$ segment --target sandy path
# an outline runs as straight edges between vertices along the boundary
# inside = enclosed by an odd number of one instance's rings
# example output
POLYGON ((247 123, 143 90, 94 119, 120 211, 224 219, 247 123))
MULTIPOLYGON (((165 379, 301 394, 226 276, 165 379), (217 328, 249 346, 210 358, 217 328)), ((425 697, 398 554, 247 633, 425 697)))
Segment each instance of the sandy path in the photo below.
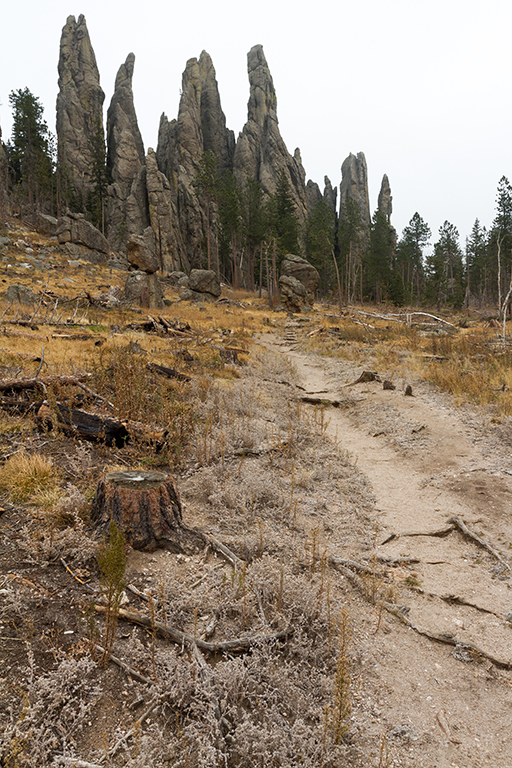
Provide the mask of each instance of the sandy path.
MULTIPOLYGON (((486 458, 455 410, 418 396, 410 398, 397 391, 383 391, 381 383, 357 385, 357 396, 382 413, 391 403, 398 419, 422 429, 427 437, 416 452, 403 453, 378 429, 355 417, 350 408, 328 408, 329 423, 326 434, 350 452, 372 484, 376 500, 375 514, 379 524, 377 555, 389 557, 407 556, 418 560, 413 575, 418 587, 401 591, 396 601, 409 609, 408 616, 418 627, 437 634, 445 634, 458 643, 456 648, 435 643, 389 620, 392 631, 368 641, 369 673, 377 678, 376 688, 385 691, 375 722, 385 719, 391 734, 390 724, 400 722, 399 728, 411 729, 407 756, 402 749, 393 765, 472 768, 491 764, 495 768, 509 768, 512 764, 512 745, 509 733, 512 714, 512 676, 484 659, 477 665, 473 655, 462 646, 470 642, 490 656, 512 664, 512 627, 505 617, 512 611, 510 573, 491 555, 455 530, 442 538, 428 534, 445 526, 451 517, 457 516, 502 552, 512 540, 512 525, 509 514, 512 485, 506 472, 497 473, 494 460, 486 458), (438 722, 445 712, 456 729, 454 740, 450 740, 438 722)), ((331 362, 301 352, 273 336, 263 339, 265 345, 288 356, 294 363, 305 395, 312 394, 327 400, 342 400, 348 390, 342 387, 331 362)), ((354 381, 361 370, 354 364, 354 381)))

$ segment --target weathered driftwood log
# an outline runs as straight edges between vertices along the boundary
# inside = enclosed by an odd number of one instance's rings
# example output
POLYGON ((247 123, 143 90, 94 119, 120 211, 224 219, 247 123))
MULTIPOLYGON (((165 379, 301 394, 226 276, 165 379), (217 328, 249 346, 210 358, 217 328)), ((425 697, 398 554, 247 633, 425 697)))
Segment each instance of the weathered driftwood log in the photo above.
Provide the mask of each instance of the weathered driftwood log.
POLYGON ((196 552, 203 548, 207 542, 202 534, 187 528, 183 525, 181 504, 173 477, 163 472, 149 471, 120 471, 110 473, 103 477, 98 484, 91 512, 91 518, 94 525, 101 529, 107 529, 111 520, 124 532, 127 543, 136 549, 150 551, 160 547, 187 553, 196 552))

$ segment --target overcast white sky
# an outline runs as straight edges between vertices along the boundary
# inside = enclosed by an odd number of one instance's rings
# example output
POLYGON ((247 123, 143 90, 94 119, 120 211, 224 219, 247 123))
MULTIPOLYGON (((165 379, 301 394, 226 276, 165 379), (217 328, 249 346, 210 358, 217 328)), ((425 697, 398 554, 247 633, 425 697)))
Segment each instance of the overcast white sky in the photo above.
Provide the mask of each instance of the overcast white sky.
POLYGON ((265 0, 247 4, 230 0, 197 0, 190 2, 115 0, 83 0, 78 4, 60 0, 11 0, 1 8, 2 40, 0 47, 0 124, 5 142, 11 135, 11 112, 8 99, 10 90, 27 87, 43 102, 47 123, 54 132, 60 34, 68 15, 85 15, 105 94, 104 116, 112 95, 117 70, 130 51, 135 52, 134 98, 145 148, 156 147, 159 118, 164 111, 169 119, 177 116, 182 73, 188 58, 198 57, 203 49, 212 56, 228 126, 238 135, 246 119, 249 90, 246 63, 247 52, 254 45, 262 43, 277 91, 279 127, 290 153, 299 146, 307 175, 322 187, 325 174, 338 186, 342 160, 350 153, 364 152, 368 163, 371 210, 375 209, 383 173, 389 174, 394 208, 392 222, 400 234, 416 210, 432 228, 434 242, 445 219, 459 228, 462 246, 476 218, 489 227, 494 217, 496 189, 502 174, 512 179, 511 106, 512 59, 511 55, 512 5, 511 0, 337 0, 309 2, 265 0))

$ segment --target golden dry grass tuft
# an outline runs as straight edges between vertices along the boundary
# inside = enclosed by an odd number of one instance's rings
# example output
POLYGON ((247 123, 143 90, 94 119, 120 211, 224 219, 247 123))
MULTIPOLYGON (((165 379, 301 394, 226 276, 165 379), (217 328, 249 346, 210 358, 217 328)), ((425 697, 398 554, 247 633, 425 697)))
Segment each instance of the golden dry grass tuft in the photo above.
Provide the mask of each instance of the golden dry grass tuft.
POLYGON ((29 454, 25 451, 19 451, 8 459, 0 469, 0 490, 7 491, 14 502, 41 504, 41 506, 46 506, 50 500, 53 504, 57 497, 58 471, 51 459, 38 453, 29 454))

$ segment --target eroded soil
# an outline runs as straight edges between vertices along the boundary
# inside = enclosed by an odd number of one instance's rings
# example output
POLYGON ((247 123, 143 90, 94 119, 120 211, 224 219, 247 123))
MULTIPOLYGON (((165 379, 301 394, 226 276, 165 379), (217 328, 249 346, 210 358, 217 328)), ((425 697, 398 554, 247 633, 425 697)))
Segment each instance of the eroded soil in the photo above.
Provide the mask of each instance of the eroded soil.
MULTIPOLYGON (((341 407, 328 408, 327 436, 348 449, 371 484, 375 498, 376 559, 408 558, 408 576, 400 565, 393 569, 400 587, 395 601, 406 608, 406 617, 418 630, 446 638, 448 645, 428 638, 387 615, 382 629, 361 639, 368 677, 362 676, 362 694, 381 685, 375 720, 385 724, 387 733, 408 744, 397 764, 411 766, 494 766, 504 768, 512 763, 512 746, 509 726, 512 713, 512 594, 510 589, 512 526, 511 510, 512 478, 512 451, 496 441, 484 418, 472 418, 421 382, 413 382, 413 397, 405 397, 403 387, 385 391, 379 381, 347 386, 358 378, 362 366, 347 361, 316 357, 300 351, 288 336, 284 341, 266 336, 263 343, 284 353, 294 362, 304 394, 341 403, 341 407), (500 560, 449 523, 456 516, 497 551, 500 560), (482 656, 470 647, 482 649, 482 656)), ((360 558, 362 552, 353 552, 344 557, 360 558)))

